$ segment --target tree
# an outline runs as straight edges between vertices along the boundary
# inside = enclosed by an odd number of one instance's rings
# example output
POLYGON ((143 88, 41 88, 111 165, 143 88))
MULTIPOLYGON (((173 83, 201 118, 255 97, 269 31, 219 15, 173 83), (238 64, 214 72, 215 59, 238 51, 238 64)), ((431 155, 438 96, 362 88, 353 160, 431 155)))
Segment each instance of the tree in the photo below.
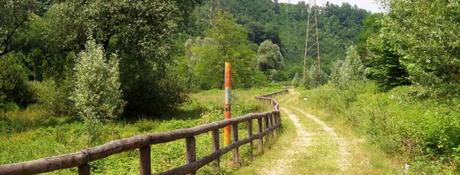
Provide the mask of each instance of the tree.
POLYGON ((316 65, 311 65, 310 69, 308 69, 306 81, 303 82, 304 86, 304 87, 311 88, 315 88, 319 87, 324 84, 327 83, 328 76, 321 68, 316 65))
POLYGON ((199 83, 200 87, 205 89, 212 88, 220 88, 223 84, 224 62, 230 62, 232 65, 233 75, 233 79, 235 87, 249 87, 254 85, 254 68, 256 67, 255 52, 248 47, 251 45, 247 38, 248 34, 246 29, 240 25, 236 24, 233 17, 228 12, 219 11, 215 17, 213 27, 207 30, 205 39, 200 38, 188 41, 186 46, 189 58, 192 60, 194 76, 199 83))
POLYGON ((363 80, 364 80, 365 76, 364 71, 364 66, 361 61, 361 59, 357 50, 356 46, 350 46, 347 50, 347 54, 345 59, 343 62, 339 61, 336 65, 331 75, 331 79, 330 79, 332 83, 340 88, 345 87, 349 84, 350 84, 356 81, 363 80))
POLYGON ((460 61, 459 63, 460 52, 457 51, 460 49, 460 20, 460 14, 457 12, 460 7, 459 2, 438 0, 430 1, 416 1, 412 2, 395 0, 390 2, 390 13, 385 16, 381 33, 386 41, 390 42, 390 50, 401 56, 400 61, 403 66, 407 68, 410 81, 414 84, 420 85, 431 89, 436 92, 454 94, 458 94, 457 90, 460 88, 460 61))
POLYGON ((112 55, 108 61, 106 60, 103 48, 99 45, 95 44, 94 40, 89 40, 86 45, 86 49, 79 54, 75 68, 75 74, 76 78, 75 87, 75 92, 72 97, 79 115, 83 118, 89 130, 90 136, 92 133, 92 129, 96 123, 111 121, 116 118, 122 113, 125 102, 122 99, 122 92, 120 88, 121 85, 119 79, 119 60, 116 55, 112 55))
POLYGON ((90 1, 78 0, 70 0, 53 4, 48 13, 44 16, 49 19, 49 32, 60 34, 50 39, 53 45, 62 52, 70 51, 77 52, 83 49, 87 38, 92 37, 99 43, 108 54, 116 52, 121 57, 120 64, 121 80, 124 100, 128 102, 125 111, 125 116, 129 117, 161 115, 176 109, 183 100, 181 87, 168 71, 173 63, 172 55, 176 33, 181 19, 180 10, 177 6, 176 1, 162 0, 151 1, 147 0, 136 1, 118 0, 111 1, 99 0, 90 1))
POLYGON ((202 38, 198 37, 194 39, 190 39, 186 42, 186 46, 188 54, 186 54, 190 60, 191 66, 193 71, 191 71, 193 81, 189 82, 196 84, 194 86, 198 87, 202 89, 218 88, 222 86, 222 74, 216 74, 216 72, 223 72, 224 68, 222 62, 224 57, 219 49, 218 44, 214 39, 210 38, 202 38))
POLYGON ((372 79, 377 81, 378 85, 381 90, 389 90, 395 87, 403 85, 408 85, 410 84, 408 72, 405 66, 401 63, 400 59, 402 56, 397 52, 389 39, 384 35, 376 35, 375 37, 371 37, 368 42, 368 47, 370 54, 368 60, 368 70, 367 74, 368 78, 372 79))
POLYGON ((36 3, 35 0, 5 0, 0 3, 0 56, 7 54, 15 49, 11 45, 14 40, 17 33, 20 29, 24 27, 29 18, 29 15, 35 8, 36 3))
POLYGON ((18 57, 21 57, 21 55, 16 55, 11 53, 4 56, 0 57, 0 104, 4 103, 13 102, 23 105, 27 104, 30 101, 26 83, 26 72, 25 70, 18 60, 18 57))
POLYGON ((274 44, 269 40, 265 40, 259 47, 257 54, 257 65, 259 70, 263 72, 269 76, 273 76, 269 73, 273 70, 281 70, 283 66, 284 62, 284 60, 283 56, 280 51, 280 49, 278 45, 274 44))

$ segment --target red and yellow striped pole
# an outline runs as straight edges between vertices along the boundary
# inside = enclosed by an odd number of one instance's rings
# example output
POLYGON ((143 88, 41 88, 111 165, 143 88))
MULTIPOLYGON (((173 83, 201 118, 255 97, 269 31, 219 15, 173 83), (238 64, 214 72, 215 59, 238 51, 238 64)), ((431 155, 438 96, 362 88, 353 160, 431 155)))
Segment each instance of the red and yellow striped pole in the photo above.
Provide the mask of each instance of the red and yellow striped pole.
MULTIPOLYGON (((227 62, 225 62, 225 98, 224 111, 224 115, 225 119, 231 119, 231 64, 227 62)), ((224 128, 224 145, 226 146, 230 144, 231 142, 231 138, 230 140, 231 134, 231 126, 229 125, 224 128)))

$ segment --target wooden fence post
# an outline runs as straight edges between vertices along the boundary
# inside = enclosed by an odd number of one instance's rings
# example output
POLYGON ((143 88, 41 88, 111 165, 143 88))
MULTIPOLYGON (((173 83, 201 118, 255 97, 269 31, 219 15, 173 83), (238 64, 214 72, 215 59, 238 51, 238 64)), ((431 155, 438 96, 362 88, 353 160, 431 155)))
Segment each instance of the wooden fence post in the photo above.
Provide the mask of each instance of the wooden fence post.
POLYGON ((282 123, 281 114, 280 116, 280 111, 276 111, 276 115, 278 120, 278 123, 281 124, 282 123))
POLYGON ((258 149, 259 153, 263 153, 263 138, 262 134, 263 130, 262 127, 263 129, 262 122, 262 118, 259 118, 257 119, 258 123, 258 131, 260 136, 259 141, 259 147, 258 145, 259 151, 258 149))
POLYGON ((140 158, 140 174, 143 175, 151 175, 151 148, 149 144, 148 146, 146 146, 139 148, 140 158))
MULTIPOLYGON (((239 156, 240 158, 239 151, 239 147, 236 147, 233 152, 233 162, 235 166, 239 166, 239 156)), ((235 143, 239 141, 238 136, 238 123, 234 123, 236 124, 232 124, 233 134, 233 143, 235 143)))
MULTIPOLYGON (((220 130, 216 129, 212 131, 213 147, 213 151, 216 152, 220 149, 219 140, 219 131, 220 130)), ((215 162, 215 165, 216 171, 220 171, 220 157, 218 157, 215 162)))
MULTIPOLYGON (((191 163, 196 161, 196 141, 194 136, 190 137, 187 137, 186 140, 186 158, 187 164, 191 163)), ((195 175, 196 173, 196 171, 193 171, 188 174, 190 175, 195 175)))
POLYGON ((81 165, 78 167, 78 171, 79 175, 90 175, 90 167, 88 163, 84 163, 86 164, 81 165))
MULTIPOLYGON (((275 115, 276 114, 272 113, 269 115, 271 126, 276 126, 275 115)), ((271 133, 274 139, 275 137, 276 139, 276 129, 274 130, 272 130, 271 133)))
MULTIPOLYGON (((269 131, 269 130, 270 125, 269 120, 269 116, 267 115, 264 116, 265 122, 265 131, 269 131)), ((267 136, 265 137, 266 139, 266 143, 269 147, 270 143, 270 134, 271 136, 270 132, 268 132, 267 136)))
MULTIPOLYGON (((252 138, 253 134, 253 129, 252 118, 250 121, 249 119, 247 124, 248 130, 248 138, 250 138, 252 138)), ((250 153, 250 160, 254 159, 253 158, 253 143, 252 139, 251 139, 250 144, 249 155, 250 153)))

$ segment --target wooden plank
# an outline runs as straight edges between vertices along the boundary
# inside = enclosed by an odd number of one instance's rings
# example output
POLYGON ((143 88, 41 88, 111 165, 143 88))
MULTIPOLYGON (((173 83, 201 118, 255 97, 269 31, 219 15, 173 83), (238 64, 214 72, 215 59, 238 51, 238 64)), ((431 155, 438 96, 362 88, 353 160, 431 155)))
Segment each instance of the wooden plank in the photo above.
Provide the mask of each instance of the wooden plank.
POLYGON ((279 127, 279 125, 271 127, 268 131, 263 131, 262 133, 255 135, 251 138, 247 138, 240 140, 237 142, 231 144, 219 150, 192 163, 188 164, 169 170, 165 172, 159 173, 161 175, 182 175, 187 173, 191 171, 192 170, 196 170, 204 166, 213 161, 218 157, 223 155, 230 151, 235 149, 235 148, 248 143, 252 140, 259 139, 269 134, 269 130, 273 130, 277 127, 279 127))
POLYGON ((78 171, 79 175, 90 175, 90 167, 88 163, 84 163, 86 164, 81 165, 78 167, 78 171))
MULTIPOLYGON (((213 148, 214 153, 219 151, 220 150, 219 139, 219 129, 218 131, 217 129, 212 131, 213 148)), ((215 166, 217 172, 218 171, 219 173, 220 169, 220 157, 219 155, 216 159, 214 166, 215 166)))
MULTIPOLYGON (((259 135, 261 135, 263 131, 263 129, 262 118, 259 118, 257 119, 258 123, 258 129, 259 135)), ((259 146, 258 146, 260 154, 261 153, 263 153, 263 137, 260 137, 259 140, 259 146)))
MULTIPOLYGON (((270 126, 269 117, 268 115, 267 115, 264 116, 265 125, 265 129, 267 132, 270 126)), ((270 134, 271 136, 270 132, 265 138, 267 139, 265 141, 268 146, 270 145, 270 134)))
MULTIPOLYGON (((186 163, 188 164, 192 163, 196 161, 196 142, 195 137, 191 136, 193 137, 187 137, 186 140, 186 163)), ((188 174, 189 175, 194 175, 196 174, 196 170, 192 169, 188 174)))
MULTIPOLYGON (((253 124, 252 120, 248 120, 247 125, 248 134, 248 138, 252 138, 253 134, 253 126, 252 122, 253 124)), ((253 150, 254 144, 253 146, 253 142, 251 139, 249 150, 250 160, 254 159, 253 158, 253 150)))
POLYGON ((140 160, 139 158, 140 164, 140 174, 143 175, 151 175, 151 148, 149 144, 148 146, 146 146, 139 148, 140 160))
MULTIPOLYGON (((275 117, 274 113, 271 113, 269 116, 270 126, 272 126, 276 125, 275 121, 275 117)), ((271 132, 271 136, 272 134, 273 138, 276 138, 276 130, 272 131, 271 132)))
MULTIPOLYGON (((235 166, 239 166, 240 160, 239 162, 240 157, 239 152, 239 147, 236 147, 233 151, 233 163, 235 166)), ((238 134, 238 124, 234 124, 232 125, 233 135, 233 142, 231 143, 235 143, 239 141, 238 134)))

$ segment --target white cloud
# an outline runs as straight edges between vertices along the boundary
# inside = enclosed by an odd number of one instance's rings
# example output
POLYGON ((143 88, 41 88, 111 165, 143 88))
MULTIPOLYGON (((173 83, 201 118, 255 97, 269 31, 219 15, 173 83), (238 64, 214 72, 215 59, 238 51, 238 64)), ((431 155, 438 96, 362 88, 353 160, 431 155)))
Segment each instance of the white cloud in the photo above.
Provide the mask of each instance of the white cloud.
MULTIPOLYGON (((325 2, 328 2, 339 5, 346 2, 352 5, 356 5, 360 8, 366 9, 366 10, 374 12, 382 12, 383 10, 381 5, 375 0, 317 0, 317 4, 319 5, 323 5, 327 3, 325 2)), ((304 1, 308 3, 311 0, 279 0, 279 2, 288 3, 292 3, 296 4, 300 1, 304 1)))

